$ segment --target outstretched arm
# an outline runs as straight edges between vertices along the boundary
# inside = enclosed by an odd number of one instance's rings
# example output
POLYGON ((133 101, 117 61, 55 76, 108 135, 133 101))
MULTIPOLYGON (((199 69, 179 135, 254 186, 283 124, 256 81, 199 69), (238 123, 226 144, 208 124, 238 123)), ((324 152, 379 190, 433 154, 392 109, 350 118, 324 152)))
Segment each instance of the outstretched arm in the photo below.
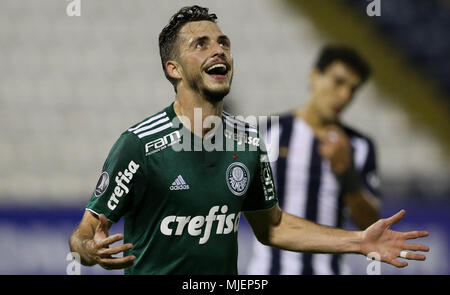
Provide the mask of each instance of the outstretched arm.
MULTIPOLYGON (((303 252, 326 253, 359 253, 367 256, 369 253, 376 252, 380 255, 381 261, 391 264, 398 267, 406 267, 408 263, 397 260, 400 255, 401 251, 407 250, 416 251, 429 251, 428 247, 421 244, 408 244, 405 240, 428 236, 427 231, 415 231, 407 233, 392 231, 389 227, 403 218, 405 211, 403 210, 391 217, 386 219, 381 219, 363 231, 349 231, 320 225, 292 215, 282 211, 277 205, 268 210, 250 211, 245 212, 245 216, 259 241, 266 245, 292 251, 303 252)), ((424 260, 425 256, 421 254, 409 253, 405 259, 418 260, 424 260)))
POLYGON ((70 238, 69 243, 71 251, 79 253, 82 265, 91 266, 97 264, 101 265, 104 269, 120 269, 132 266, 136 257, 134 256, 129 256, 118 258, 110 256, 133 248, 132 244, 125 244, 109 248, 110 245, 123 239, 123 234, 117 234, 112 236, 108 236, 108 231, 111 225, 105 216, 101 213, 98 217, 89 211, 86 211, 79 226, 75 229, 70 238))
POLYGON ((380 209, 380 200, 362 185, 362 178, 366 179, 369 172, 373 175, 376 175, 375 149, 369 140, 368 144, 370 157, 367 156, 365 165, 369 168, 364 171, 356 171, 353 158, 350 139, 341 128, 336 125, 328 126, 327 131, 320 138, 320 142, 319 151, 322 158, 329 161, 331 168, 337 179, 342 192, 345 206, 349 209, 352 219, 362 231, 379 219, 380 209))

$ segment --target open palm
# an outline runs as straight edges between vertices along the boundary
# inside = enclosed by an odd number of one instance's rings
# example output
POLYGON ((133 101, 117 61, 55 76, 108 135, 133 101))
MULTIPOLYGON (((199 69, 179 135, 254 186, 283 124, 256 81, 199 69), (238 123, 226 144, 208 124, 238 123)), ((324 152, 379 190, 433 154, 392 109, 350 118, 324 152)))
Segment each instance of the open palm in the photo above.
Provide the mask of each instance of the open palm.
MULTIPOLYGON (((408 243, 405 241, 412 239, 420 238, 428 236, 428 231, 420 231, 400 232, 391 230, 390 227, 401 220, 405 216, 405 211, 403 210, 388 218, 379 220, 362 232, 362 237, 361 250, 362 254, 367 255, 374 252, 377 253, 382 261, 393 265, 397 267, 404 267, 408 265, 407 262, 398 260, 402 251, 408 250, 411 251, 429 251, 429 247, 422 244, 412 243, 408 243)), ((416 253, 408 252, 404 258, 411 260, 425 260, 425 255, 416 253)))

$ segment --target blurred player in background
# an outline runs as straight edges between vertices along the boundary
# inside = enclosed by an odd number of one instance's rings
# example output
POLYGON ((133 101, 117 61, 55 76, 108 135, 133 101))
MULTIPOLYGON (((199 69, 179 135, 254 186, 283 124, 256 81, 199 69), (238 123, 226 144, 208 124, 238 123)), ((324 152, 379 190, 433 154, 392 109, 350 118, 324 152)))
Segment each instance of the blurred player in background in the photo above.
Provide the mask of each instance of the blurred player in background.
MULTIPOLYGON (((370 69, 365 60, 353 49, 341 46, 326 46, 322 50, 316 63, 310 74, 310 98, 305 107, 301 107, 286 115, 280 117, 279 125, 271 127, 278 133, 269 149, 269 156, 276 151, 270 149, 278 149, 279 158, 272 163, 280 207, 287 212, 327 226, 342 227, 344 222, 344 214, 346 208, 354 222, 362 231, 378 219, 380 207, 375 149, 372 139, 341 123, 340 116, 353 99, 356 91, 369 77, 370 69)), ((249 274, 338 274, 347 273, 343 269, 340 255, 297 253, 266 247, 255 242, 253 255, 248 270, 249 274)), ((269 128, 268 137, 274 135, 269 128)))
POLYGON ((246 141, 244 150, 237 148, 236 138, 258 138, 257 130, 223 112, 223 98, 229 93, 233 72, 233 62, 229 40, 216 23, 216 14, 208 14, 208 9, 196 6, 183 8, 175 14, 160 35, 160 50, 163 70, 176 91, 175 101, 167 107, 125 131, 111 149, 96 187, 80 224, 71 235, 69 243, 72 252, 78 252, 84 265, 98 264, 107 269, 125 269, 125 274, 237 274, 237 234, 240 212, 244 213, 258 239, 264 244, 294 251, 368 254, 372 252, 380 253, 382 261, 401 267, 407 266, 406 262, 397 259, 402 253, 407 259, 424 260, 425 255, 401 251, 408 250, 429 251, 426 245, 405 243, 408 239, 426 236, 428 232, 418 231, 405 233, 389 230, 391 225, 401 220, 406 212, 402 211, 387 219, 381 219, 364 231, 348 231, 319 225, 281 211, 277 203, 270 166, 265 152, 258 140, 246 141), (203 148, 193 152, 192 145, 196 140, 232 143, 230 149, 208 151, 203 148), (124 234, 107 235, 111 224, 124 216, 124 234), (216 119, 213 125, 205 126, 204 121, 209 115, 216 119), (189 150, 174 148, 189 141, 189 150), (125 244, 113 247, 109 246, 123 238, 125 244), (202 116, 194 121, 196 110, 202 110, 202 116), (124 252, 124 257, 112 256, 124 252), (194 128, 200 123, 200 131, 194 128))

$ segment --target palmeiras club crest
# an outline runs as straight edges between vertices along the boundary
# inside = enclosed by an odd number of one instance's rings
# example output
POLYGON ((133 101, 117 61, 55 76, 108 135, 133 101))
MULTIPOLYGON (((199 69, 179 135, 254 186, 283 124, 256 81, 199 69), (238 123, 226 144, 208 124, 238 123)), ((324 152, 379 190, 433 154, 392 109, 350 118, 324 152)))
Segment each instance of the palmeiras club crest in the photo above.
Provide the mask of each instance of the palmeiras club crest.
POLYGON ((245 194, 247 190, 249 185, 250 175, 248 168, 244 164, 240 162, 235 162, 230 164, 226 171, 226 180, 228 187, 233 194, 237 196, 241 196, 245 194))
POLYGON ((98 197, 104 193, 108 187, 109 183, 109 175, 106 171, 101 174, 96 186, 94 193, 95 196, 98 197))

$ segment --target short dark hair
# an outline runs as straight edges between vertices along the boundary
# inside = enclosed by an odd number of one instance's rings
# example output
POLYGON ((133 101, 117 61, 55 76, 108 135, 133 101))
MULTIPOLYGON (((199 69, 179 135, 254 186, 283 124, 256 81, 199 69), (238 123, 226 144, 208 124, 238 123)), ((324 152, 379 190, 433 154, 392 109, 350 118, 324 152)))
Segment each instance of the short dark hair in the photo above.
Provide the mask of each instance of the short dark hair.
POLYGON ((167 61, 175 58, 177 54, 175 46, 179 30, 187 23, 197 21, 204 21, 202 20, 210 21, 216 23, 217 16, 214 14, 209 14, 209 9, 195 5, 193 6, 187 6, 182 8, 170 18, 169 24, 164 27, 159 36, 159 45, 161 60, 164 72, 167 79, 173 84, 176 92, 176 80, 170 77, 167 72, 165 65, 167 61))
POLYGON ((370 67, 366 60, 361 57, 359 53, 355 50, 349 47, 344 46, 340 45, 328 45, 323 47, 320 53, 317 61, 315 67, 322 72, 334 61, 340 61, 344 63, 353 69, 359 75, 361 79, 361 83, 363 83, 370 77, 371 71, 370 67))

